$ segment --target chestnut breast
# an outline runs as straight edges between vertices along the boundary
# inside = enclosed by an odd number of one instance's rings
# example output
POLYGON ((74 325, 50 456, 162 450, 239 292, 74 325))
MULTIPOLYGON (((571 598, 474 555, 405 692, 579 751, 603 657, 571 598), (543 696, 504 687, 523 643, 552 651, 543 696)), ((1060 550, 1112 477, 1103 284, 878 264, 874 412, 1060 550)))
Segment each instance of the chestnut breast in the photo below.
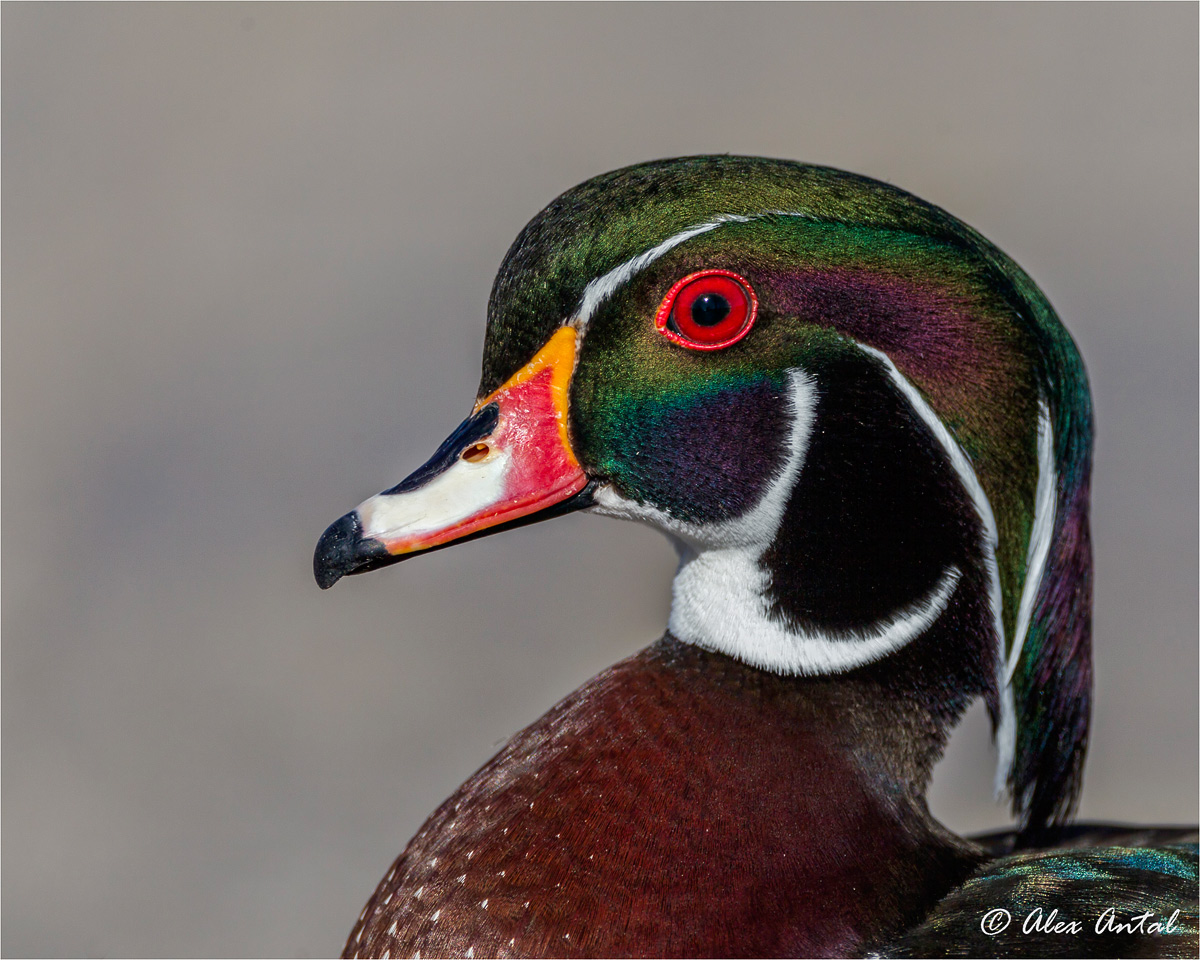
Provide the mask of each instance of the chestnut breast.
POLYGON ((916 921, 973 866, 959 848, 939 843, 923 805, 914 805, 863 743, 860 729, 843 714, 844 683, 776 676, 667 638, 595 678, 519 734, 430 817, 378 887, 346 944, 346 956, 683 955, 845 955, 916 921))

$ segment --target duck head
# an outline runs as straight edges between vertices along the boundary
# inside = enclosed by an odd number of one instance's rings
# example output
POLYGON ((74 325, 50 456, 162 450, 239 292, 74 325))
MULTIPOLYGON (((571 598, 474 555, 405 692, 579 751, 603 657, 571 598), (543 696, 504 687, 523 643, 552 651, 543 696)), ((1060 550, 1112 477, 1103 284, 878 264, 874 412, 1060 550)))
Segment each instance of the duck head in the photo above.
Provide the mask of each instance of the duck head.
POLYGON ((1087 518, 1091 415, 1086 379, 1077 350, 1043 295, 1015 264, 970 228, 933 206, 888 185, 836 170, 759 158, 699 157, 642 164, 593 179, 557 198, 522 231, 504 260, 491 295, 481 385, 471 414, 422 468, 334 523, 319 541, 314 564, 320 586, 447 544, 578 509, 650 523, 671 535, 681 555, 668 627, 673 636, 776 673, 830 677, 870 668, 923 678, 916 687, 897 682, 896 695, 939 700, 934 713, 951 725, 974 695, 987 697, 999 750, 998 786, 1007 787, 1027 831, 1068 815, 1077 797, 1087 731, 1090 689, 1090 547, 1087 518))

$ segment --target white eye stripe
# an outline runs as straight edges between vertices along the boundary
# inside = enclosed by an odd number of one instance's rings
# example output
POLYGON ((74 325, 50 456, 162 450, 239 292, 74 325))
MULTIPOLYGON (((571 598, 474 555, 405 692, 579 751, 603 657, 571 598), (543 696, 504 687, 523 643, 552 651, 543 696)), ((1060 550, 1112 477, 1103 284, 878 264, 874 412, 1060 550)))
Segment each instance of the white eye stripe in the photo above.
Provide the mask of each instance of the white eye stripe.
POLYGON ((711 220, 688 228, 668 238, 652 248, 631 258, 605 274, 590 281, 584 289, 580 302, 567 324, 574 327, 582 336, 599 306, 622 286, 652 263, 682 243, 729 223, 745 223, 771 216, 799 217, 809 219, 816 219, 810 214, 798 211, 769 210, 751 215, 725 214, 719 215, 711 220))
POLYGON ((584 289, 583 295, 570 323, 580 334, 584 331, 598 307, 623 285, 642 270, 675 247, 694 237, 717 228, 728 222, 746 222, 752 218, 733 215, 724 215, 711 221, 681 231, 652 248, 628 260, 602 276, 590 281, 584 289))

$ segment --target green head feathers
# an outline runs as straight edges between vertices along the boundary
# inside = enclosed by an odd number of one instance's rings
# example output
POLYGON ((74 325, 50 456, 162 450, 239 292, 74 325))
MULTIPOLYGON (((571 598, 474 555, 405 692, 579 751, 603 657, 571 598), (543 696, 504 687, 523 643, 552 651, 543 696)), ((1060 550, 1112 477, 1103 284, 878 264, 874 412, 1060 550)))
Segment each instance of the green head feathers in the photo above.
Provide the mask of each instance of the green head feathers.
MULTIPOLYGON (((942 621, 975 628, 988 642, 973 652, 978 682, 963 680, 963 691, 987 696, 1001 753, 1001 775, 1028 830, 1068 815, 1078 795, 1089 718, 1091 557, 1088 527, 1091 409, 1084 368, 1074 344, 1039 289, 1009 258, 949 214, 891 186, 832 169, 758 158, 696 157, 638 165, 597 177, 558 197, 522 231, 504 261, 491 296, 480 397, 491 395, 565 324, 579 331, 578 361, 570 387, 571 441, 588 477, 610 491, 607 511, 656 521, 684 544, 671 630, 699 623, 687 610, 729 586, 714 575, 717 553, 730 563, 723 575, 759 598, 763 635, 820 639, 820 656, 787 660, 798 673, 858 668, 841 652, 860 644, 865 664, 892 650, 886 639, 942 621), (678 280, 708 270, 740 277, 758 300, 752 330, 722 349, 686 349, 662 334, 654 319, 678 280)), ((765 646, 744 658, 771 667, 774 654, 765 646)))

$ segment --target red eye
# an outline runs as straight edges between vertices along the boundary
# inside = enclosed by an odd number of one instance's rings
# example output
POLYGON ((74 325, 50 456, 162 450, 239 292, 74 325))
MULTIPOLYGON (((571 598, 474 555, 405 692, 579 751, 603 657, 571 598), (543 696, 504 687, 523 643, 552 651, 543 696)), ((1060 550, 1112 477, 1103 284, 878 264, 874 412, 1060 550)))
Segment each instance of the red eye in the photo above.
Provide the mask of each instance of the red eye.
POLYGON ((706 270, 691 274, 677 281, 668 292, 658 310, 655 327, 670 340, 692 349, 713 350, 724 348, 738 341, 748 333, 754 322, 757 310, 757 299, 749 283, 739 275, 726 270, 706 270))

